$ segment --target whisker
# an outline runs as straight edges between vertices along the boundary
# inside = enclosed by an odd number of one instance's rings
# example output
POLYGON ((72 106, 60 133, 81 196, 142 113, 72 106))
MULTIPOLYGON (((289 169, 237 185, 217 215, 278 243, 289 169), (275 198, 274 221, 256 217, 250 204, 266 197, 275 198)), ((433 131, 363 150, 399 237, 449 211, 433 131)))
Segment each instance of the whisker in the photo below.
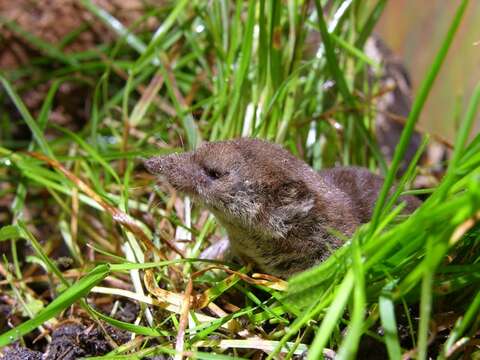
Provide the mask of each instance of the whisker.
POLYGON ((174 130, 177 135, 178 135, 179 141, 181 145, 181 147, 185 152, 186 150, 185 143, 184 143, 182 135, 179 131, 180 130, 176 129, 174 130))

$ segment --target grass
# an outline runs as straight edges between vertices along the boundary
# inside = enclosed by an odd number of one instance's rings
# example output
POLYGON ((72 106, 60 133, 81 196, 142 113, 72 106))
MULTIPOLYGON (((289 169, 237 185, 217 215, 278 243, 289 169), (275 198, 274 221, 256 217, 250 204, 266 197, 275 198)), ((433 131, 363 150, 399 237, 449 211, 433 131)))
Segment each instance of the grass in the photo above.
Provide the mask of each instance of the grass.
MULTIPOLYGON (((179 1, 151 11, 129 29, 90 0, 82 0, 81 5, 117 34, 117 40, 87 51, 72 54, 48 45, 11 21, 5 25, 42 54, 26 66, 3 73, 0 160, 1 196, 9 200, 8 221, 0 230, 0 242, 9 243, 9 253, 2 256, 0 283, 2 291, 25 316, 23 322, 0 336, 0 347, 57 325, 68 313, 78 318, 80 309, 94 322, 106 323, 134 334, 131 341, 99 359, 139 358, 164 353, 180 358, 182 353, 198 359, 251 358, 260 349, 269 358, 291 358, 308 350, 308 359, 317 359, 328 349, 334 349, 339 359, 354 359, 366 338, 374 338, 393 360, 405 357, 448 359, 480 355, 478 350, 480 257, 480 136, 467 141, 480 100, 480 86, 475 91, 463 117, 446 175, 417 212, 400 223, 394 218, 402 210, 387 196, 414 128, 469 1, 461 1, 441 47, 418 92, 392 163, 388 166, 374 139, 374 105, 366 101, 379 85, 367 83, 367 66, 376 64, 361 50, 387 1, 370 1, 366 7, 351 1, 334 1, 327 17, 317 0, 314 8, 301 1, 274 2, 261 1, 179 1), (256 136, 280 143, 318 169, 341 163, 365 166, 387 177, 371 223, 364 226, 327 261, 289 280, 287 292, 282 281, 251 278, 247 270, 226 264, 194 260, 209 241, 222 235, 222 231, 203 209, 159 186, 138 165, 143 157, 197 147, 200 142, 241 136, 256 136), (49 117, 64 83, 76 84, 91 94, 88 121, 77 131, 53 124, 49 117), (140 304, 138 321, 130 324, 97 310, 96 301, 105 296, 115 303, 126 299, 140 304), (38 81, 51 84, 41 107, 32 114, 19 94, 38 85, 38 81), (52 257, 60 241, 65 243, 74 265, 65 273, 52 257), (307 36, 317 30, 323 40, 315 56, 306 56, 307 36), (29 143, 14 137, 15 128, 25 124, 32 135, 29 143), (151 17, 161 24, 153 33, 136 30, 151 17), (20 239, 25 239, 33 251, 27 258, 19 251, 20 239), (33 290, 38 283, 47 284, 51 292, 45 296, 33 290), (408 342, 398 328, 408 328, 408 342), (39 281, 32 274, 48 274, 39 281)), ((399 183, 405 186, 416 174, 415 160, 399 183)), ((73 41, 77 33, 70 33, 65 41, 73 41)))

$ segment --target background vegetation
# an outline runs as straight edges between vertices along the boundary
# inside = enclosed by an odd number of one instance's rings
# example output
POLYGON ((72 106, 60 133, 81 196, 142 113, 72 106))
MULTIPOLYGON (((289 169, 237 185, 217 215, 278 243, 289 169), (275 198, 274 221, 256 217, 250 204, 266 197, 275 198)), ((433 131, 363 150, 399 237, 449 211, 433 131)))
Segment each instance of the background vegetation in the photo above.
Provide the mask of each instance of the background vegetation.
POLYGON ((19 341, 21 345, 43 351, 51 340, 52 331, 68 320, 100 328, 109 345, 97 358, 146 358, 166 354, 204 359, 318 357, 335 354, 341 358, 478 358, 480 251, 480 136, 468 142, 480 98, 478 85, 463 111, 455 145, 442 180, 434 188, 408 192, 428 194, 423 206, 413 215, 399 222, 400 206, 394 206, 396 197, 415 179, 420 151, 399 181, 399 191, 391 197, 387 196, 416 124, 469 2, 460 1, 431 64, 423 76, 393 160, 384 159, 374 138, 375 100, 384 88, 369 80, 368 72, 381 66, 362 51, 387 1, 330 1, 328 5, 298 1, 178 1, 144 8, 143 16, 126 28, 114 15, 90 0, 81 0, 81 9, 116 35, 113 39, 81 51, 64 51, 88 26, 70 32, 56 44, 48 43, 10 19, 2 18, 2 25, 25 41, 40 54, 27 63, 2 74, 0 169, 2 263, 0 267, 1 302, 9 307, 0 336, 0 347, 19 341), (211 216, 163 184, 153 187, 154 179, 140 166, 143 157, 194 148, 202 141, 225 139, 242 136, 257 136, 277 142, 318 169, 339 164, 365 166, 387 177, 372 220, 326 262, 290 280, 286 291, 284 282, 266 277, 256 279, 242 267, 193 260, 206 245, 224 235, 211 216), (27 106, 27 93, 41 85, 45 88, 37 107, 27 106), (130 303, 136 306, 133 319, 127 322, 116 315, 130 303), (128 334, 126 341, 114 340, 112 327, 128 334), (62 110, 70 105, 76 108, 69 119, 62 110), (307 41, 314 32, 321 41, 312 44, 307 41))
MULTIPOLYGON (((476 20, 480 15, 480 2, 471 2, 463 18, 439 76, 433 87, 419 120, 419 125, 431 132, 436 132, 450 140, 454 140, 458 125, 458 121, 451 121, 459 118, 460 109, 465 107, 477 84, 480 73, 480 67, 475 65, 480 61, 480 54, 478 50, 480 34, 480 26, 476 20)), ((413 0, 388 1, 375 30, 404 61, 411 74, 414 90, 419 86, 424 74, 430 65, 449 25, 452 14, 458 5, 456 1, 447 2, 439 1, 417 2, 413 0)), ((474 129, 477 133, 480 129, 480 117, 477 113, 474 129)))

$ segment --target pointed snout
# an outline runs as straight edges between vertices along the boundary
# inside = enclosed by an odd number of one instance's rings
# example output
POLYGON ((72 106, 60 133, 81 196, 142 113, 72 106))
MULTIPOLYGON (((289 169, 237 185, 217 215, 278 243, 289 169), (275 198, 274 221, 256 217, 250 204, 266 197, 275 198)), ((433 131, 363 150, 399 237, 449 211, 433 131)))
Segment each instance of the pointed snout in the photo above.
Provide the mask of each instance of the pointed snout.
POLYGON ((144 160, 143 164, 144 164, 145 169, 150 173, 156 175, 161 174, 164 167, 165 161, 166 163, 165 158, 168 156, 161 156, 157 157, 154 157, 144 160))
POLYGON ((195 166, 192 162, 191 153, 184 153, 180 154, 173 154, 155 157, 150 158, 144 161, 144 165, 147 171, 154 175, 158 176, 162 180, 168 181, 172 186, 178 190, 190 192, 194 189, 195 180, 194 173, 195 166))
POLYGON ((147 171, 155 175, 168 175, 171 171, 181 167, 185 167, 189 161, 190 157, 190 153, 185 153, 179 154, 175 153, 172 154, 150 158, 144 161, 144 165, 147 171))

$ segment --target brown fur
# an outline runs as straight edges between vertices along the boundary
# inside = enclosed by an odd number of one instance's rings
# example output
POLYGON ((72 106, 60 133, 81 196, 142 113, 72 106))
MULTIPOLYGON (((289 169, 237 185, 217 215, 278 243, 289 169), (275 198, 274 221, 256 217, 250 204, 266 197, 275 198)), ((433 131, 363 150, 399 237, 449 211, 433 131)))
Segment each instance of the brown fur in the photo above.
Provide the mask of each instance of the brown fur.
MULTIPOLYGON (((162 176, 175 188, 189 195, 211 211, 227 231, 233 253, 243 259, 255 263, 260 270, 282 277, 287 277, 294 273, 305 269, 327 258, 332 250, 341 246, 342 241, 332 234, 332 230, 349 237, 361 223, 368 222, 379 190, 383 182, 382 178, 362 168, 350 167, 337 168, 316 172, 306 164, 279 146, 262 140, 243 138, 229 141, 206 143, 194 152, 157 157, 146 161, 145 166, 152 173, 162 176)), ((413 197, 407 197, 408 209, 413 210, 419 202, 413 197)))

